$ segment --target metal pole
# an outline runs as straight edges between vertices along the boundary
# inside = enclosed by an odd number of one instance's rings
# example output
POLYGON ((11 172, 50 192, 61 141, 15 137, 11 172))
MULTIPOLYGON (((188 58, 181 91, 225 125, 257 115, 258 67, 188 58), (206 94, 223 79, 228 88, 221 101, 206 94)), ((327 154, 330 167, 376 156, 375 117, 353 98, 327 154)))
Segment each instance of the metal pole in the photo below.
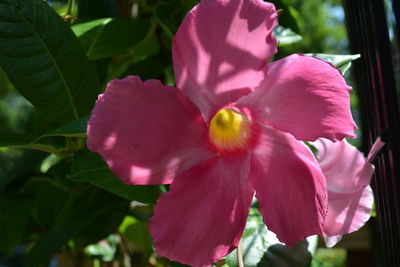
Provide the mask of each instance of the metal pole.
POLYGON ((391 266, 396 267, 400 266, 400 140, 400 126, 399 112, 392 61, 391 48, 385 11, 384 0, 343 0, 351 52, 361 54, 361 59, 354 63, 354 72, 358 91, 362 123, 364 151, 368 151, 376 138, 380 136, 387 144, 385 148, 375 161, 376 173, 373 179, 377 216, 376 221, 377 229, 374 243, 377 249, 375 266, 391 266))

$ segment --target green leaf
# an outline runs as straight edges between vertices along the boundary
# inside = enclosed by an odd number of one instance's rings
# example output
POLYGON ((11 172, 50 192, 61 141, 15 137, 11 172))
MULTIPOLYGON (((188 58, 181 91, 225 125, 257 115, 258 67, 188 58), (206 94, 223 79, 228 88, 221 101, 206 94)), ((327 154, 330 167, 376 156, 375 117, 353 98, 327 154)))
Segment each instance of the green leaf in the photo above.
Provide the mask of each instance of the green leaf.
POLYGON ((326 61, 331 63, 332 64, 341 71, 342 75, 344 75, 351 66, 351 62, 361 57, 360 54, 350 55, 341 55, 327 54, 310 53, 304 55, 311 56, 312 56, 326 61))
POLYGON ((16 180, 24 180, 28 179, 30 174, 37 172, 38 166, 42 161, 48 154, 38 151, 29 150, 27 151, 23 151, 22 155, 14 160, 13 161, 12 167, 1 175, 0 176, 0 191, 4 190, 7 185, 16 180))
POLYGON ((281 46, 289 45, 290 44, 297 43, 302 41, 302 37, 291 30, 292 29, 281 27, 283 26, 276 26, 278 27, 274 28, 274 34, 278 41, 278 45, 281 46))
POLYGON ((296 32, 300 32, 300 27, 299 29, 298 21, 301 21, 302 18, 298 18, 298 12, 291 6, 287 3, 289 1, 279 0, 271 0, 268 2, 272 2, 275 5, 276 9, 281 9, 282 11, 279 15, 279 24, 287 28, 289 28, 296 32))
POLYGON ((112 19, 96 20, 95 21, 74 25, 73 28, 74 32, 79 36, 81 41, 87 49, 87 55, 91 60, 114 56, 134 46, 145 39, 152 27, 151 20, 147 19, 140 20, 138 19, 127 19, 116 18, 112 19))
POLYGON ((132 65, 128 67, 127 72, 126 70, 126 75, 135 75, 140 76, 143 80, 155 78, 162 74, 164 71, 171 63, 165 56, 161 55, 156 55, 147 58, 132 65))
MULTIPOLYGON (((160 52, 160 46, 159 41, 156 36, 153 34, 145 40, 134 46, 133 48, 129 49, 127 53, 123 54, 118 57, 114 57, 108 66, 108 71, 106 80, 111 80, 117 78, 122 78, 128 75, 132 74, 131 68, 134 66, 133 74, 134 73, 137 72, 140 77, 144 80, 149 79, 145 77, 156 78, 159 73, 161 73, 157 71, 166 67, 164 61, 157 60, 156 62, 151 62, 150 59, 156 57, 160 52), (141 72, 148 76, 142 76, 141 72)), ((167 64, 171 64, 170 56, 168 56, 167 64)), ((163 59, 167 58, 167 55, 162 57, 163 59)), ((160 57, 162 55, 158 55, 160 57)))
MULTIPOLYGON (((260 267, 265 267, 269 266, 280 267, 294 266, 299 267, 309 267, 312 259, 312 255, 309 249, 310 245, 308 239, 304 241, 299 241, 293 245, 289 248, 284 245, 280 243, 275 244, 270 246, 267 251, 263 258, 257 266, 260 267)), ((318 238, 315 235, 313 238, 314 239, 318 238)))
POLYGON ((118 228, 125 216, 129 211, 129 201, 126 201, 126 205, 121 205, 120 207, 104 212, 98 216, 88 225, 74 238, 75 248, 79 250, 83 249, 90 244, 94 244, 105 238, 111 234, 117 232, 118 228))
POLYGON ((154 10, 154 15, 157 20, 159 24, 170 39, 172 39, 179 25, 177 19, 174 17, 179 11, 174 2, 169 2, 171 3, 160 3, 154 10))
POLYGON ((195 0, 183 0, 179 1, 171 0, 161 1, 154 9, 154 15, 157 21, 169 38, 172 39, 179 26, 188 10, 190 10, 199 1, 195 0))
POLYGON ((53 138, 43 138, 39 135, 35 134, 28 134, 6 133, 0 133, 0 147, 15 148, 26 149, 30 149, 48 152, 48 153, 52 153, 60 157, 64 157, 63 150, 66 150, 65 143, 59 141, 53 138))
POLYGON ((67 148, 64 139, 50 138, 53 137, 79 137, 83 138, 86 137, 86 130, 87 126, 88 116, 86 116, 74 121, 73 121, 61 127, 42 135, 38 134, 30 134, 8 133, 0 133, 0 147, 16 148, 25 149, 31 149, 43 151, 54 154, 60 157, 65 157, 64 153, 67 148))
POLYGON ((22 240, 28 220, 30 216, 30 209, 32 205, 32 201, 30 199, 22 197, 12 197, 0 196, 0 234, 1 238, 0 247, 0 251, 9 254, 11 254, 14 248, 19 245, 22 240))
POLYGON ((85 182, 90 183, 101 188, 126 199, 130 200, 134 200, 145 203, 150 203, 154 204, 161 193, 162 192, 159 186, 128 185, 121 183, 119 179, 112 173, 104 162, 97 153, 94 153, 87 150, 82 150, 75 154, 73 158, 71 173, 67 176, 72 180, 80 182, 85 182))
POLYGON ((54 136, 75 137, 86 137, 87 122, 89 118, 88 115, 77 120, 71 122, 59 128, 42 135, 38 138, 41 138, 50 136, 54 136))
POLYGON ((58 122, 67 122, 88 114, 94 103, 100 88, 97 74, 84 53, 76 37, 70 29, 68 24, 61 19, 43 0, 0 0, 0 65, 18 91, 32 103, 41 112, 58 122))
POLYGON ((114 259, 119 247, 120 242, 121 242, 118 236, 114 234, 110 234, 105 240, 103 240, 96 244, 93 244, 85 248, 85 253, 91 257, 99 258, 103 261, 108 262, 112 261, 114 259))
POLYGON ((69 191, 63 187, 58 185, 55 180, 47 177, 42 177, 38 178, 34 177, 30 177, 24 187, 24 192, 35 196, 34 201, 32 201, 33 206, 31 212, 32 215, 36 223, 43 229, 48 229, 52 226, 60 211, 64 204, 66 198, 68 197, 69 191))
POLYGON ((87 22, 76 24, 74 24, 71 28, 74 33, 77 37, 79 37, 93 29, 97 28, 104 25, 108 23, 113 19, 109 18, 102 18, 100 19, 92 20, 87 22))
POLYGON ((148 263, 148 259, 153 252, 152 245, 152 239, 149 231, 147 222, 140 221, 130 216, 126 216, 123 221, 119 228, 119 231, 123 237, 130 241, 134 246, 138 248, 143 256, 142 261, 143 267, 147 261, 148 263))
MULTIPOLYGON (((308 267, 311 261, 311 254, 315 251, 317 243, 316 240, 317 236, 310 237, 305 241, 298 242, 290 248, 285 247, 277 238, 276 235, 267 229, 263 222, 262 217, 257 208, 251 208, 246 224, 246 227, 242 237, 242 249, 244 266, 249 267, 258 266, 256 267, 267 266, 282 267, 291 266, 308 267)), ((230 266, 237 266, 237 251, 235 250, 225 258, 225 262, 230 266)))
POLYGON ((37 242, 29 252, 24 262, 24 266, 39 266, 49 259, 53 255, 72 238, 75 236, 98 217, 102 214, 125 205, 127 201, 93 187, 90 188, 76 192, 71 192, 65 206, 60 210, 59 215, 50 231, 43 235, 41 239, 37 242))
MULTIPOLYGON (((256 266, 260 262, 267 250, 270 244, 268 241, 268 235, 272 233, 267 230, 267 229, 262 220, 262 216, 258 212, 257 208, 251 208, 249 216, 246 223, 246 227, 244 232, 242 236, 242 241, 243 257, 244 265, 249 267, 256 266)), ((237 252, 236 250, 229 254, 226 258, 226 263, 230 266, 237 266, 237 252)))
POLYGON ((30 134, 10 133, 0 133, 0 147, 13 147, 26 144, 29 144, 35 140, 40 135, 34 134, 30 134))

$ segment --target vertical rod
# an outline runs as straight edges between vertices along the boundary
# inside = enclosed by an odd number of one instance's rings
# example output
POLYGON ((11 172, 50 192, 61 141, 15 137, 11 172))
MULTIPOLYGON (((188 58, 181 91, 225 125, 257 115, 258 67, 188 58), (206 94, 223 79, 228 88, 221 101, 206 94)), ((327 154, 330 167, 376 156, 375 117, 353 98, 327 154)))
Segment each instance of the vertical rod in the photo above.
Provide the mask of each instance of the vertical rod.
POLYGON ((363 134, 362 138, 364 151, 368 151, 371 147, 376 138, 380 137, 388 144, 375 161, 376 171, 372 184, 374 189, 377 217, 377 233, 375 242, 377 250, 376 266, 385 266, 396 267, 400 266, 400 144, 400 127, 399 110, 392 61, 391 48, 385 11, 384 0, 343 0, 351 52, 361 54, 361 59, 354 62, 354 71, 359 98, 363 134))

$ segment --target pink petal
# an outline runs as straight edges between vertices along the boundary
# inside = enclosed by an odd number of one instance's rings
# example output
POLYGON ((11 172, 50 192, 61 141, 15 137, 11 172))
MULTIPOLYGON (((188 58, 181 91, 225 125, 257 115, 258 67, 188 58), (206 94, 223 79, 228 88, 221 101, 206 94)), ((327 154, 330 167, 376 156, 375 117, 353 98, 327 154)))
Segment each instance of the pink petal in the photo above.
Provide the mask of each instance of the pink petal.
POLYGON ((221 107, 234 101, 239 97, 248 93, 259 85, 264 76, 264 71, 267 61, 277 50, 276 41, 272 34, 272 30, 277 24, 277 15, 274 5, 260 0, 203 0, 190 11, 179 28, 173 42, 173 56, 175 76, 177 85, 199 108, 206 120, 221 107))
POLYGON ((342 239, 342 235, 339 235, 335 236, 324 236, 324 240, 326 245, 326 247, 330 248, 334 246, 336 244, 342 239))
POLYGON ((318 149, 318 159, 321 168, 326 178, 328 190, 328 212, 323 229, 323 233, 327 246, 330 247, 336 244, 341 239, 341 235, 353 232, 361 228, 368 220, 371 214, 373 203, 373 194, 369 184, 375 168, 365 158, 363 154, 345 140, 334 143, 324 139, 319 139, 312 144, 318 149))
POLYGON ((363 154, 345 140, 334 143, 326 139, 321 138, 312 143, 318 151, 318 161, 323 172, 326 177, 328 191, 339 193, 349 193, 358 192, 369 184, 374 171, 373 165, 367 162, 367 161, 363 154))
POLYGON ((156 250, 161 256, 193 266, 207 266, 218 260, 229 253, 237 246, 243 232, 254 192, 249 183, 248 177, 249 167, 249 156, 218 158, 211 159, 185 173, 173 182, 169 192, 162 194, 158 201, 149 225, 156 250))
POLYGON ((369 219, 371 215, 374 200, 372 190, 370 186, 368 186, 358 192, 350 193, 348 194, 328 192, 329 204, 327 217, 323 229, 323 233, 326 244, 329 248, 333 246, 341 239, 341 235, 353 232, 359 230, 369 219))
POLYGON ((299 240, 302 240, 311 235, 322 233, 321 229, 327 212, 327 194, 326 190, 325 179, 312 153, 308 147, 289 134, 278 131, 269 126, 261 126, 260 140, 253 153, 251 163, 251 175, 254 179, 254 185, 256 192, 256 196, 259 202, 259 209, 263 216, 265 223, 269 229, 276 234, 279 240, 289 246, 299 240))
POLYGON ((275 128, 292 134, 299 140, 314 140, 321 137, 327 138, 333 141, 355 136, 354 132, 356 126, 351 116, 349 91, 352 89, 346 85, 345 81, 338 70, 328 63, 315 58, 296 54, 274 62, 269 65, 267 76, 256 91, 240 99, 237 104, 247 106, 264 121, 275 128))
POLYGON ((111 169, 124 182, 130 184, 160 184, 171 183, 176 175, 209 158, 209 154, 201 148, 206 130, 206 126, 199 112, 192 103, 185 98, 177 88, 163 86, 159 81, 153 80, 143 82, 137 77, 132 76, 121 80, 114 80, 109 83, 104 94, 99 96, 88 123, 87 144, 90 150, 100 153, 111 169))

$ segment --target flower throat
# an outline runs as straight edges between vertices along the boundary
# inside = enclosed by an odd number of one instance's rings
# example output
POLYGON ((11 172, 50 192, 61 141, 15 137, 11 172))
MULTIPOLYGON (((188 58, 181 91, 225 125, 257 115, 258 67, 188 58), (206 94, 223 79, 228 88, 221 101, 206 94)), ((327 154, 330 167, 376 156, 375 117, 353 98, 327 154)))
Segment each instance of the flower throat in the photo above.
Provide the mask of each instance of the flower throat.
POLYGON ((233 151, 245 149, 248 145, 251 134, 251 122, 248 117, 244 114, 235 110, 229 108, 225 108, 217 112, 211 120, 209 126, 209 138, 211 142, 218 150, 223 151, 233 151))

